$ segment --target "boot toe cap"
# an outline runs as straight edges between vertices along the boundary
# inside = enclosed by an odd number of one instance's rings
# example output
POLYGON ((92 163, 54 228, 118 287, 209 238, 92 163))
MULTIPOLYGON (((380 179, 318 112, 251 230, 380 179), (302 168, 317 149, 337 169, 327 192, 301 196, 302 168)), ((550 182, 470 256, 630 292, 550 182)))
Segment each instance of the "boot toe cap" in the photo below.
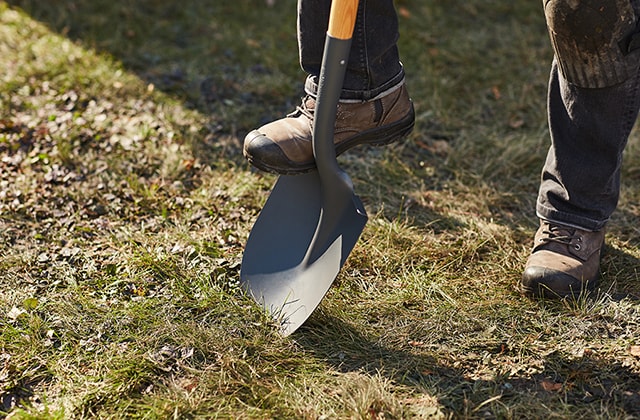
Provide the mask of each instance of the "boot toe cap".
POLYGON ((556 298, 573 297, 577 297, 595 287, 597 281, 582 281, 564 272, 540 266, 530 266, 525 269, 523 274, 521 283, 522 289, 525 294, 537 297, 556 298))
POLYGON ((252 130, 245 138, 243 148, 243 154, 250 163, 262 170, 269 172, 278 172, 278 168, 286 168, 292 164, 277 144, 269 137, 257 130, 252 130))

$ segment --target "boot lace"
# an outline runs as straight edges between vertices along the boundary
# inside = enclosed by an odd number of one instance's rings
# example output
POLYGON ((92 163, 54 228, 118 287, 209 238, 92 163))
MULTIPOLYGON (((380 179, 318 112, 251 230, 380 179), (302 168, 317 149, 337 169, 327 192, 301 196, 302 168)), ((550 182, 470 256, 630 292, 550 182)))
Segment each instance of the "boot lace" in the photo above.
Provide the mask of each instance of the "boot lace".
POLYGON ((315 101, 311 96, 307 96, 302 99, 302 104, 297 106, 295 111, 294 111, 286 116, 291 117, 296 117, 301 115, 305 116, 311 120, 313 120, 314 108, 310 108, 306 105, 309 101, 313 101, 315 108, 315 101))
POLYGON ((541 232, 545 235, 539 240, 544 243, 554 242, 562 244, 567 245, 573 246, 578 251, 581 247, 580 243, 572 244, 573 240, 582 241, 582 236, 576 233, 576 229, 564 226, 548 223, 548 229, 545 229, 541 232))

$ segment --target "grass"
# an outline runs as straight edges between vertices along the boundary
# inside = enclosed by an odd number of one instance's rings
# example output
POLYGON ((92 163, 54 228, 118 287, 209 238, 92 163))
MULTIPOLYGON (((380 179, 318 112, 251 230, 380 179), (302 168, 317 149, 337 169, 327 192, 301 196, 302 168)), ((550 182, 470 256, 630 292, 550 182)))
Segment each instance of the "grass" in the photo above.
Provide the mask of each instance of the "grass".
POLYGON ((39 2, 13 0, 0 3, 0 287, 0 415, 12 419, 122 418, 399 418, 640 418, 640 305, 638 219, 640 208, 638 135, 634 130, 626 153, 620 206, 609 224, 600 291, 593 298, 560 302, 527 300, 515 290, 537 222, 533 210, 540 169, 549 143, 545 117, 545 94, 551 52, 539 4, 492 0, 480 3, 396 1, 401 17, 400 49, 417 112, 416 128, 406 142, 385 148, 353 150, 340 158, 371 216, 362 236, 321 306, 297 333, 286 339, 238 287, 243 245, 276 177, 253 170, 241 157, 240 146, 245 132, 292 109, 301 94, 304 76, 297 65, 294 0, 217 2, 103 1, 39 2))

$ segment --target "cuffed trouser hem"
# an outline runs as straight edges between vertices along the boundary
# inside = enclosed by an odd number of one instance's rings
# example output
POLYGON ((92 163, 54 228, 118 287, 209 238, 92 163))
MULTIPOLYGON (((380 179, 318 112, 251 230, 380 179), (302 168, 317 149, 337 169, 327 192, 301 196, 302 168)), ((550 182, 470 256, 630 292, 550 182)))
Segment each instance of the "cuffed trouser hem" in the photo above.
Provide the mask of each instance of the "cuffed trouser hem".
MULTIPOLYGON (((404 68, 399 73, 391 79, 379 87, 369 90, 356 90, 342 89, 340 97, 340 101, 361 101, 363 102, 372 100, 388 92, 392 91, 400 86, 404 83, 405 77, 404 68)), ((318 87, 317 76, 309 75, 305 82, 305 92, 314 97, 317 95, 318 87)))
POLYGON ((608 220, 600 221, 578 216, 572 214, 559 211, 545 206, 538 202, 536 208, 537 216, 541 219, 551 222, 553 222, 567 226, 593 232, 602 230, 605 226, 608 220))

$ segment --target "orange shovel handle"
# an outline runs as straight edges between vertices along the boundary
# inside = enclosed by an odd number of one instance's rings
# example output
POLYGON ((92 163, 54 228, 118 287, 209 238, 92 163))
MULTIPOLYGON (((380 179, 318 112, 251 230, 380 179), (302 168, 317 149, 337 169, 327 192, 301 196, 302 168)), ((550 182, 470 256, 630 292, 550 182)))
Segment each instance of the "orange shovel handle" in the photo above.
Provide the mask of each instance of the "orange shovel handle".
POLYGON ((358 0, 333 0, 331 7, 328 30, 327 34, 335 38, 342 39, 350 39, 353 33, 358 7, 358 0))

